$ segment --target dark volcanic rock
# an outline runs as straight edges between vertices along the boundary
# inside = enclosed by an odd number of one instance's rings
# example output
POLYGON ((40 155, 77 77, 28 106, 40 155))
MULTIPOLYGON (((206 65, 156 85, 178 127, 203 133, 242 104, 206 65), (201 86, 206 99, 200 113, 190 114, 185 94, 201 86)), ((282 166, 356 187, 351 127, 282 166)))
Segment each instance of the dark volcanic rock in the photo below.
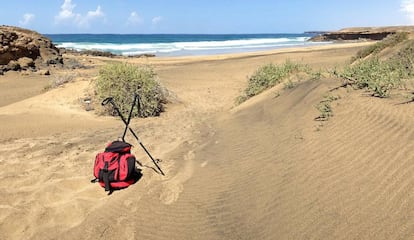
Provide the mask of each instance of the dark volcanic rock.
POLYGON ((36 32, 30 30, 9 26, 0 26, 0 67, 3 71, 12 70, 16 70, 31 68, 40 67, 36 65, 63 64, 63 59, 59 51, 50 39, 36 32))
POLYGON ((348 28, 337 31, 330 32, 324 33, 310 39, 310 41, 344 41, 367 40, 381 40, 391 34, 394 34, 398 32, 414 32, 414 26, 396 26, 394 27, 368 27, 352 28, 348 28))
MULTIPOLYGON (((62 52, 63 54, 68 53, 76 55, 77 55, 98 56, 111 58, 120 57, 125 57, 122 55, 118 54, 114 54, 110 52, 106 51, 92 50, 80 50, 78 51, 73 49, 65 48, 59 48, 61 54, 62 52)), ((126 56, 129 57, 134 57, 138 58, 143 57, 154 57, 157 55, 153 54, 149 54, 145 53, 144 54, 132 55, 126 56)))
POLYGON ((393 34, 396 32, 379 32, 375 33, 365 32, 329 32, 331 33, 326 33, 315 37, 310 40, 313 41, 340 41, 361 40, 381 40, 388 36, 389 34, 393 34))

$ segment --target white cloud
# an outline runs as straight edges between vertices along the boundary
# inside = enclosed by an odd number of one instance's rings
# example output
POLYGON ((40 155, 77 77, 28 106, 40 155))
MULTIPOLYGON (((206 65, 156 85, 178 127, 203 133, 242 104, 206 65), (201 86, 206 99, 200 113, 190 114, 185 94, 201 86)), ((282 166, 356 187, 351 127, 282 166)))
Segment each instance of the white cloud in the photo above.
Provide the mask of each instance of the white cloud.
POLYGON ((81 28, 87 28, 90 26, 91 22, 95 20, 95 19, 104 18, 105 16, 104 12, 102 11, 101 6, 97 6, 96 10, 92 11, 88 11, 86 15, 83 15, 74 11, 76 6, 76 4, 72 4, 72 0, 64 0, 64 2, 61 7, 61 11, 55 17, 55 22, 56 24, 65 23, 72 23, 81 28))
POLYGON ((140 24, 142 21, 141 17, 139 16, 137 12, 133 11, 134 12, 131 12, 128 18, 127 24, 129 25, 133 25, 140 24))
POLYGON ((105 14, 102 11, 100 6, 98 5, 96 10, 94 11, 88 11, 86 18, 88 19, 92 19, 97 18, 104 17, 105 14))
POLYGON ((20 26, 26 26, 28 25, 34 20, 35 16, 36 15, 29 13, 27 13, 23 15, 23 19, 19 21, 20 26))
POLYGON ((69 20, 75 20, 79 18, 80 18, 80 16, 79 14, 75 14, 73 11, 76 6, 74 3, 73 5, 71 0, 65 0, 61 7, 61 11, 59 13, 55 18, 57 22, 59 22, 69 20))
POLYGON ((164 19, 160 16, 156 16, 158 17, 154 17, 152 20, 152 24, 155 25, 157 25, 164 19))
POLYGON ((401 11, 405 13, 410 22, 410 24, 414 24, 414 0, 403 0, 401 4, 401 11))
POLYGON ((94 11, 88 11, 87 15, 84 17, 82 17, 79 19, 78 26, 85 28, 87 28, 91 25, 89 24, 96 19, 103 18, 105 15, 102 11, 100 6, 97 6, 97 9, 94 11))

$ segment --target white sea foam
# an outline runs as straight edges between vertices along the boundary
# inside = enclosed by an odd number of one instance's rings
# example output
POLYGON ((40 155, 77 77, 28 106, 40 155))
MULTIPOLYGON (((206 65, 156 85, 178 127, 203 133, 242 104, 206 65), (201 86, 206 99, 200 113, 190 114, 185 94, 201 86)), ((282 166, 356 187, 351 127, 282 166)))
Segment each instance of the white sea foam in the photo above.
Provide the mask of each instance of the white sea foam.
POLYGON ((58 44, 58 47, 80 50, 90 50, 107 51, 118 54, 127 55, 136 55, 149 53, 159 55, 183 55, 210 54, 234 52, 250 51, 286 47, 313 44, 307 41, 309 37, 297 37, 295 38, 268 38, 248 39, 236 40, 214 41, 179 42, 163 43, 131 43, 125 44, 103 43, 90 43, 86 42, 82 43, 66 42, 58 44))

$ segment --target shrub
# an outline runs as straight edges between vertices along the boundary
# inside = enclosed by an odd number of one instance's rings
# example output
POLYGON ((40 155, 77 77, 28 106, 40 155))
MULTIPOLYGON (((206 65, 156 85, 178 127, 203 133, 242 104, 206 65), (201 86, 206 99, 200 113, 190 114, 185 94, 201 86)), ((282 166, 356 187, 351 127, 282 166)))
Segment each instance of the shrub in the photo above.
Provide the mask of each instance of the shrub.
POLYGON ((381 41, 380 41, 361 50, 357 52, 357 55, 351 59, 351 63, 359 59, 362 59, 372 54, 376 54, 380 52, 384 49, 388 47, 394 46, 408 39, 408 33, 400 32, 399 33, 391 34, 389 35, 381 41))
POLYGON ((294 73, 297 73, 301 71, 306 71, 308 70, 307 66, 290 62, 291 61, 287 61, 282 65, 269 64, 262 66, 256 70, 254 74, 249 78, 247 87, 244 91, 241 96, 238 97, 237 102, 241 103, 254 96, 276 85, 294 73))
POLYGON ((381 98, 389 96, 391 90, 401 86, 401 71, 397 68, 399 67, 392 62, 388 61, 381 61, 377 58, 373 58, 359 63, 355 65, 347 67, 344 71, 343 76, 354 81, 353 86, 359 89, 367 89, 373 91, 373 95, 381 98))
POLYGON ((329 119, 329 118, 333 116, 333 112, 332 110, 331 103, 330 102, 322 101, 315 106, 316 108, 320 113, 320 115, 314 119, 320 121, 325 121, 329 119))
POLYGON ((410 77, 414 76, 414 41, 410 40, 395 56, 391 57, 389 61, 393 62, 394 65, 401 71, 401 75, 404 77, 410 77))
MULTIPOLYGON (((106 65, 101 68, 95 85, 97 97, 101 101, 107 97, 111 96, 114 100, 119 108, 122 114, 127 115, 129 114, 130 109, 134 94, 137 93, 140 97, 141 109, 138 113, 137 107, 133 112, 133 117, 141 117, 158 116, 164 109, 164 105, 167 101, 167 90, 159 83, 158 78, 152 67, 148 66, 137 66, 125 63, 112 63, 106 65)), ((117 115, 113 108, 107 108, 106 112, 112 115, 117 115)))
POLYGON ((319 112, 320 113, 318 117, 315 118, 315 120, 320 121, 326 121, 331 117, 333 116, 333 111, 331 105, 332 102, 337 100, 340 99, 340 96, 336 96, 329 94, 327 95, 325 95, 323 100, 316 105, 315 107, 319 112))
POLYGON ((401 87, 404 79, 412 79, 414 75, 414 41, 410 40, 393 56, 388 59, 382 61, 375 57, 362 61, 350 66, 346 67, 342 74, 339 75, 352 81, 352 85, 360 89, 366 89, 373 91, 373 95, 379 97, 389 97, 391 90, 401 87))
POLYGON ((285 90, 290 89, 292 89, 297 86, 297 83, 292 81, 290 78, 289 80, 288 80, 284 83, 284 87, 283 87, 285 90))
POLYGON ((308 73, 310 76, 312 80, 320 80, 323 76, 323 74, 321 70, 313 72, 314 71, 309 70, 308 73))

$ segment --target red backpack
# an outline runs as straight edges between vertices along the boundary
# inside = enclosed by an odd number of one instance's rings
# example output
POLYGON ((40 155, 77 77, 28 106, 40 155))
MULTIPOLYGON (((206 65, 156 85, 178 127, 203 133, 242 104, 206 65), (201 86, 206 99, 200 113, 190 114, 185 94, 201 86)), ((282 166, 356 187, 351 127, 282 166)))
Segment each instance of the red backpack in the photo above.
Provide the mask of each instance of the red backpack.
POLYGON ((91 181, 95 182, 98 181, 101 186, 105 188, 105 191, 111 191, 115 189, 120 189, 125 188, 134 183, 138 180, 137 177, 138 173, 135 164, 136 160, 135 156, 131 154, 130 150, 132 145, 128 143, 121 141, 116 141, 109 143, 104 152, 98 153, 96 156, 94 166, 94 173, 95 179, 91 181))

